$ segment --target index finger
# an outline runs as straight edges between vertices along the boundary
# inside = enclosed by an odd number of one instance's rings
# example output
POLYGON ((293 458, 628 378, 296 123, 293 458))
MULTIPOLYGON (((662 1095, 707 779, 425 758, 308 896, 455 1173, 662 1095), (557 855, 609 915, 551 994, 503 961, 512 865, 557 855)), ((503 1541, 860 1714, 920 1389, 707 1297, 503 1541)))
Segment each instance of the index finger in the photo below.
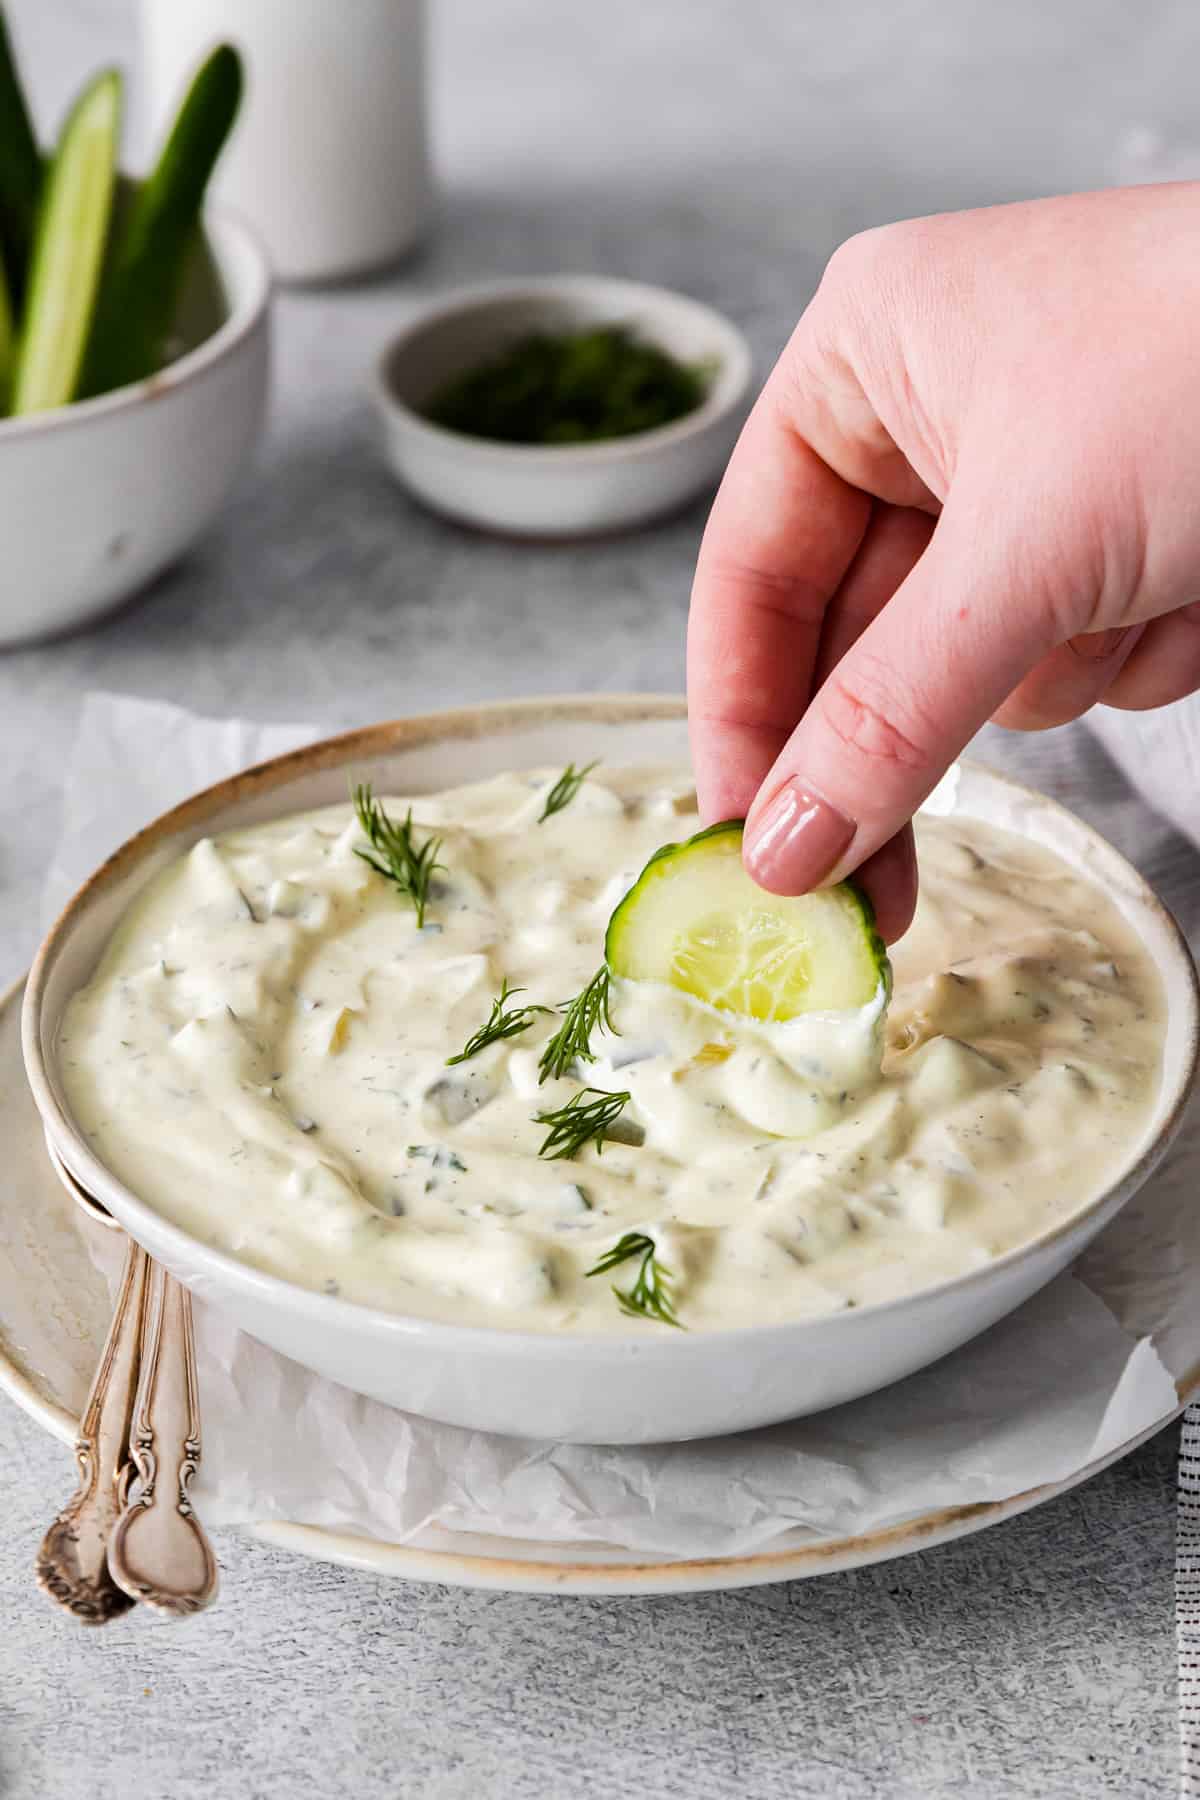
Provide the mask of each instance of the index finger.
POLYGON ((707 820, 745 816, 759 786, 809 702, 825 611, 854 557, 869 523, 872 498, 838 476, 797 432, 784 413, 778 372, 767 384, 742 432, 714 504, 702 542, 692 592, 688 634, 689 727, 701 814, 707 820))

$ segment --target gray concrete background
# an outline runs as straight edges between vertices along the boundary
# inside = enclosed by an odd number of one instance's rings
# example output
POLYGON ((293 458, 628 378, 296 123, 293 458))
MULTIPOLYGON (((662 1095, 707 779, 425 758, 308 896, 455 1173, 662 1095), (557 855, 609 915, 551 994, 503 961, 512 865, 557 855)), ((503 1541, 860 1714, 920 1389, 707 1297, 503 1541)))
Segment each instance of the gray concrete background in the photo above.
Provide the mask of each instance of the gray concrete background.
MULTIPOLYGON (((93 685, 170 698, 197 708, 348 725, 432 704, 537 691, 680 686, 687 587, 704 506, 661 528, 589 549, 514 549, 446 527, 419 513, 390 485, 375 457, 362 377, 412 301, 453 280, 544 270, 604 270, 685 287, 725 308, 747 328, 765 372, 840 237, 888 217, 1108 182, 1149 128, 1172 150, 1200 140, 1200 12, 1179 3, 910 1, 832 9, 777 0, 649 0, 636 7, 441 0, 436 23, 436 128, 443 201, 435 240, 408 269, 358 288, 280 295, 272 424, 256 467, 215 532, 144 600, 79 638, 0 659, 0 981, 20 973, 35 941, 37 887, 57 829, 59 765, 82 693, 93 685)), ((97 1636, 77 1631, 34 1593, 28 1567, 41 1529, 71 1480, 68 1459, 8 1404, 0 1404, 0 1793, 12 1800, 105 1800, 127 1792, 218 1800, 384 1797, 830 1796, 1147 1797, 1172 1791, 1176 1762, 1171 1578, 1174 1432, 1075 1494, 979 1538, 874 1570, 738 1595, 652 1601, 547 1600, 396 1586, 223 1541, 224 1594, 216 1613, 174 1630, 140 1616, 97 1636)), ((44 123, 93 64, 134 54, 130 10, 121 0, 14 0, 9 8, 44 123)), ((1039 746, 1007 741, 996 754, 1037 779, 1039 746)))

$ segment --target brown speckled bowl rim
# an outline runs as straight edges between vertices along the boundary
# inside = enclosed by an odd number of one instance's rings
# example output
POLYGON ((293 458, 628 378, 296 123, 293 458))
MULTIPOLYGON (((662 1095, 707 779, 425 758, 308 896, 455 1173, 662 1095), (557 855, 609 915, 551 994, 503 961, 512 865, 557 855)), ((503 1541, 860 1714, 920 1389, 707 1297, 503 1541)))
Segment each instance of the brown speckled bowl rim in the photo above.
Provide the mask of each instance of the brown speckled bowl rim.
MULTIPOLYGON (((406 1331, 435 1336, 448 1348, 478 1344, 481 1338, 544 1346, 553 1333, 513 1331, 387 1312, 312 1290, 259 1270, 194 1238, 123 1186, 95 1157, 54 1090, 42 1051, 40 1023, 44 992, 56 955, 97 895, 123 878, 164 839, 196 829, 235 803, 274 791, 298 775, 365 762, 417 744, 492 736, 557 721, 615 724, 686 719, 686 700, 680 695, 650 693, 549 696, 481 703, 415 714, 323 738, 214 783, 158 817, 122 844, 89 878, 66 905, 39 948, 29 973, 22 1016, 22 1040, 27 1079, 43 1122, 72 1173, 87 1186, 92 1185, 91 1166, 121 1189, 129 1210, 154 1212, 157 1230, 176 1239, 185 1255, 201 1251, 207 1260, 225 1267, 236 1285, 285 1294, 293 1312, 330 1321, 345 1313, 398 1341, 406 1331)), ((990 1280, 995 1271, 1055 1243, 1120 1193, 1119 1207, 1145 1183, 1179 1131, 1200 1063, 1200 980, 1188 944, 1174 918, 1143 877, 1102 835, 1055 801, 989 768, 982 771, 990 780, 1034 801, 1041 812, 1058 812, 1121 868, 1131 888, 1157 917, 1174 946, 1188 988, 1183 1000, 1190 1015, 1186 1052, 1176 1090, 1153 1138, 1118 1178, 1054 1226, 980 1267, 900 1296, 856 1309, 856 1320, 902 1308, 917 1309, 990 1280)), ((562 1358, 622 1357, 636 1335, 574 1333, 553 1339, 562 1358)), ((733 1350, 741 1340, 796 1334, 805 1320, 727 1328, 720 1334, 733 1350)), ((671 1332, 641 1350, 662 1360, 687 1359, 692 1338, 671 1332)))

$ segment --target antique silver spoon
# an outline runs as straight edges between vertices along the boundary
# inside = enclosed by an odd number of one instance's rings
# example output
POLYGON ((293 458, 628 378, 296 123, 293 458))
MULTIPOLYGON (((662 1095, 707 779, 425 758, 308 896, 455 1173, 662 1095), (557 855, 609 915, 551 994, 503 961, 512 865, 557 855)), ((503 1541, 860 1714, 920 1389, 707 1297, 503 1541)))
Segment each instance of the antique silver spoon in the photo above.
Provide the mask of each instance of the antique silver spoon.
POLYGON ((129 1432, 138 1363, 147 1260, 139 1245, 130 1240, 112 1322, 80 1421, 74 1452, 80 1473, 78 1490, 47 1531, 34 1563, 39 1585, 84 1624, 101 1625, 131 1608, 135 1602, 113 1579, 107 1564, 107 1545, 126 1501, 129 1432))
MULTIPOLYGON (((40 1586, 85 1623, 103 1624, 141 1600, 177 1616, 193 1613, 212 1603, 218 1588, 217 1560, 191 1503, 189 1488, 202 1452, 190 1295, 130 1239, 112 1323, 80 1423, 75 1452, 80 1469, 80 1488, 46 1533, 35 1564, 40 1586)), ((108 1227, 120 1229, 106 1210, 74 1177, 48 1145, 58 1177, 84 1211, 108 1227)))

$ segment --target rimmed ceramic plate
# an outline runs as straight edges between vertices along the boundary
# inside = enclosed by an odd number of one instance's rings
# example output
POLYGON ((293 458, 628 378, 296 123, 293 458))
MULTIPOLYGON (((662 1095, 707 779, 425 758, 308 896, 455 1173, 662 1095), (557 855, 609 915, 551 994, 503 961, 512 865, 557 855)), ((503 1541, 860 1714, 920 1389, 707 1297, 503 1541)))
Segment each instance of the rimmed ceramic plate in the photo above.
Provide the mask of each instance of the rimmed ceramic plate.
MULTIPOLYGON (((475 1588, 565 1594, 644 1595, 730 1589, 831 1573, 909 1554, 981 1530, 1058 1496, 1128 1453, 1172 1419, 1200 1390, 1200 1366, 1179 1384, 1177 1400, 1151 1426, 1057 1482, 1033 1488, 1001 1501, 932 1511, 887 1529, 814 1541, 810 1535, 789 1534, 768 1551, 751 1555, 672 1561, 601 1546, 578 1547, 433 1530, 399 1545, 298 1524, 274 1523, 250 1527, 250 1535, 296 1553, 380 1575, 475 1588)), ((65 1446, 69 1446, 110 1317, 107 1289, 86 1248, 85 1226, 49 1166, 39 1119, 25 1084, 20 1055, 19 1020, 23 982, 0 998, 0 1141, 6 1150, 0 1177, 0 1389, 65 1446)), ((70 1478, 64 1449, 64 1484, 70 1478)))

